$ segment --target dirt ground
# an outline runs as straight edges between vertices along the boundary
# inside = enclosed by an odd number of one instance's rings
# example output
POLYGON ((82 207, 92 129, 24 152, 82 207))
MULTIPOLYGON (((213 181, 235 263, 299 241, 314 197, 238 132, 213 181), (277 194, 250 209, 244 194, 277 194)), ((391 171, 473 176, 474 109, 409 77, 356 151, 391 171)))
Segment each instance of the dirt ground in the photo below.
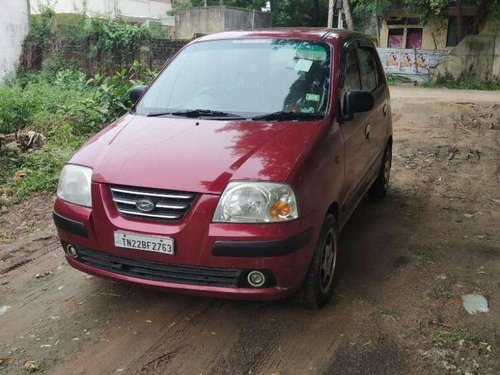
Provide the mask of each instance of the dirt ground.
POLYGON ((282 374, 500 374, 500 93, 409 88, 392 88, 394 127, 394 160, 390 193, 384 201, 364 200, 342 233, 342 270, 334 299, 321 311, 305 310, 287 301, 264 303, 228 301, 161 293, 88 276, 69 267, 65 262, 51 219, 52 196, 41 196, 0 211, 0 374, 23 374, 28 360, 34 372, 50 374, 282 374), (490 313, 471 316, 463 309, 461 295, 480 293, 489 301, 490 313))

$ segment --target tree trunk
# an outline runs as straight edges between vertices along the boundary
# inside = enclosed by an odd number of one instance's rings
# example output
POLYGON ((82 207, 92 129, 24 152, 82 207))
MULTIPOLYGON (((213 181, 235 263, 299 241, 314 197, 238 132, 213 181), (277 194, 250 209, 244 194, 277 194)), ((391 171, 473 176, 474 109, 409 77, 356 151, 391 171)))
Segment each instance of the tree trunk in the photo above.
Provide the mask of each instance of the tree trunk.
POLYGON ((354 26, 351 12, 351 8, 349 2, 349 0, 343 0, 342 5, 343 3, 343 11, 345 15, 347 25, 348 29, 353 31, 354 30, 354 26))
POLYGON ((335 0, 329 0, 328 13, 327 27, 330 28, 332 28, 333 24, 333 12, 334 4, 335 0))

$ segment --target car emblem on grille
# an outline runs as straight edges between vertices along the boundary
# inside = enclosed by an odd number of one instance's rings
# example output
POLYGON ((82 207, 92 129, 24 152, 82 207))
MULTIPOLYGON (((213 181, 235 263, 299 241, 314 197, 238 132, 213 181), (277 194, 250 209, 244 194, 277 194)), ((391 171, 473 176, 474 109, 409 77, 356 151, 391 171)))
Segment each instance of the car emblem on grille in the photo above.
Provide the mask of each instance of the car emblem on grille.
POLYGON ((136 202, 136 208, 140 211, 145 212, 149 212, 153 211, 155 207, 154 203, 150 200, 144 199, 142 199, 136 202))

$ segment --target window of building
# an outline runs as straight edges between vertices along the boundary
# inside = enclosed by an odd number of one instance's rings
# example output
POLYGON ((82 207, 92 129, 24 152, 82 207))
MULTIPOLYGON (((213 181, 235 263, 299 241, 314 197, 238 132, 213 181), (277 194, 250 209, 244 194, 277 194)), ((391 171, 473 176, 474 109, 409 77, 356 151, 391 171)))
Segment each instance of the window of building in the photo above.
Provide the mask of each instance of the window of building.
POLYGON ((392 48, 399 48, 418 49, 422 48, 422 43, 423 27, 421 23, 421 19, 418 17, 404 17, 402 18, 390 18, 386 20, 388 29, 388 36, 387 47, 392 48))
POLYGON ((414 49, 418 49, 422 48, 422 29, 420 28, 408 28, 407 31, 406 44, 406 48, 414 49))
POLYGON ((403 37, 404 39, 404 28, 390 28, 388 32, 388 43, 387 47, 392 48, 404 48, 403 37))

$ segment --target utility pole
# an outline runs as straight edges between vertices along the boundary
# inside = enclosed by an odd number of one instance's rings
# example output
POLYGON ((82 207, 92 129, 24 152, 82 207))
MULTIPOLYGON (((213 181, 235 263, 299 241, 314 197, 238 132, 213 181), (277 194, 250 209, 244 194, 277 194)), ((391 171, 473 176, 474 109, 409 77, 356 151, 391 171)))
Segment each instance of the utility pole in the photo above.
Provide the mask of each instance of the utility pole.
POLYGON ((329 0, 328 11, 328 15, 327 26, 328 28, 332 28, 333 26, 333 14, 334 4, 335 0, 329 0))

